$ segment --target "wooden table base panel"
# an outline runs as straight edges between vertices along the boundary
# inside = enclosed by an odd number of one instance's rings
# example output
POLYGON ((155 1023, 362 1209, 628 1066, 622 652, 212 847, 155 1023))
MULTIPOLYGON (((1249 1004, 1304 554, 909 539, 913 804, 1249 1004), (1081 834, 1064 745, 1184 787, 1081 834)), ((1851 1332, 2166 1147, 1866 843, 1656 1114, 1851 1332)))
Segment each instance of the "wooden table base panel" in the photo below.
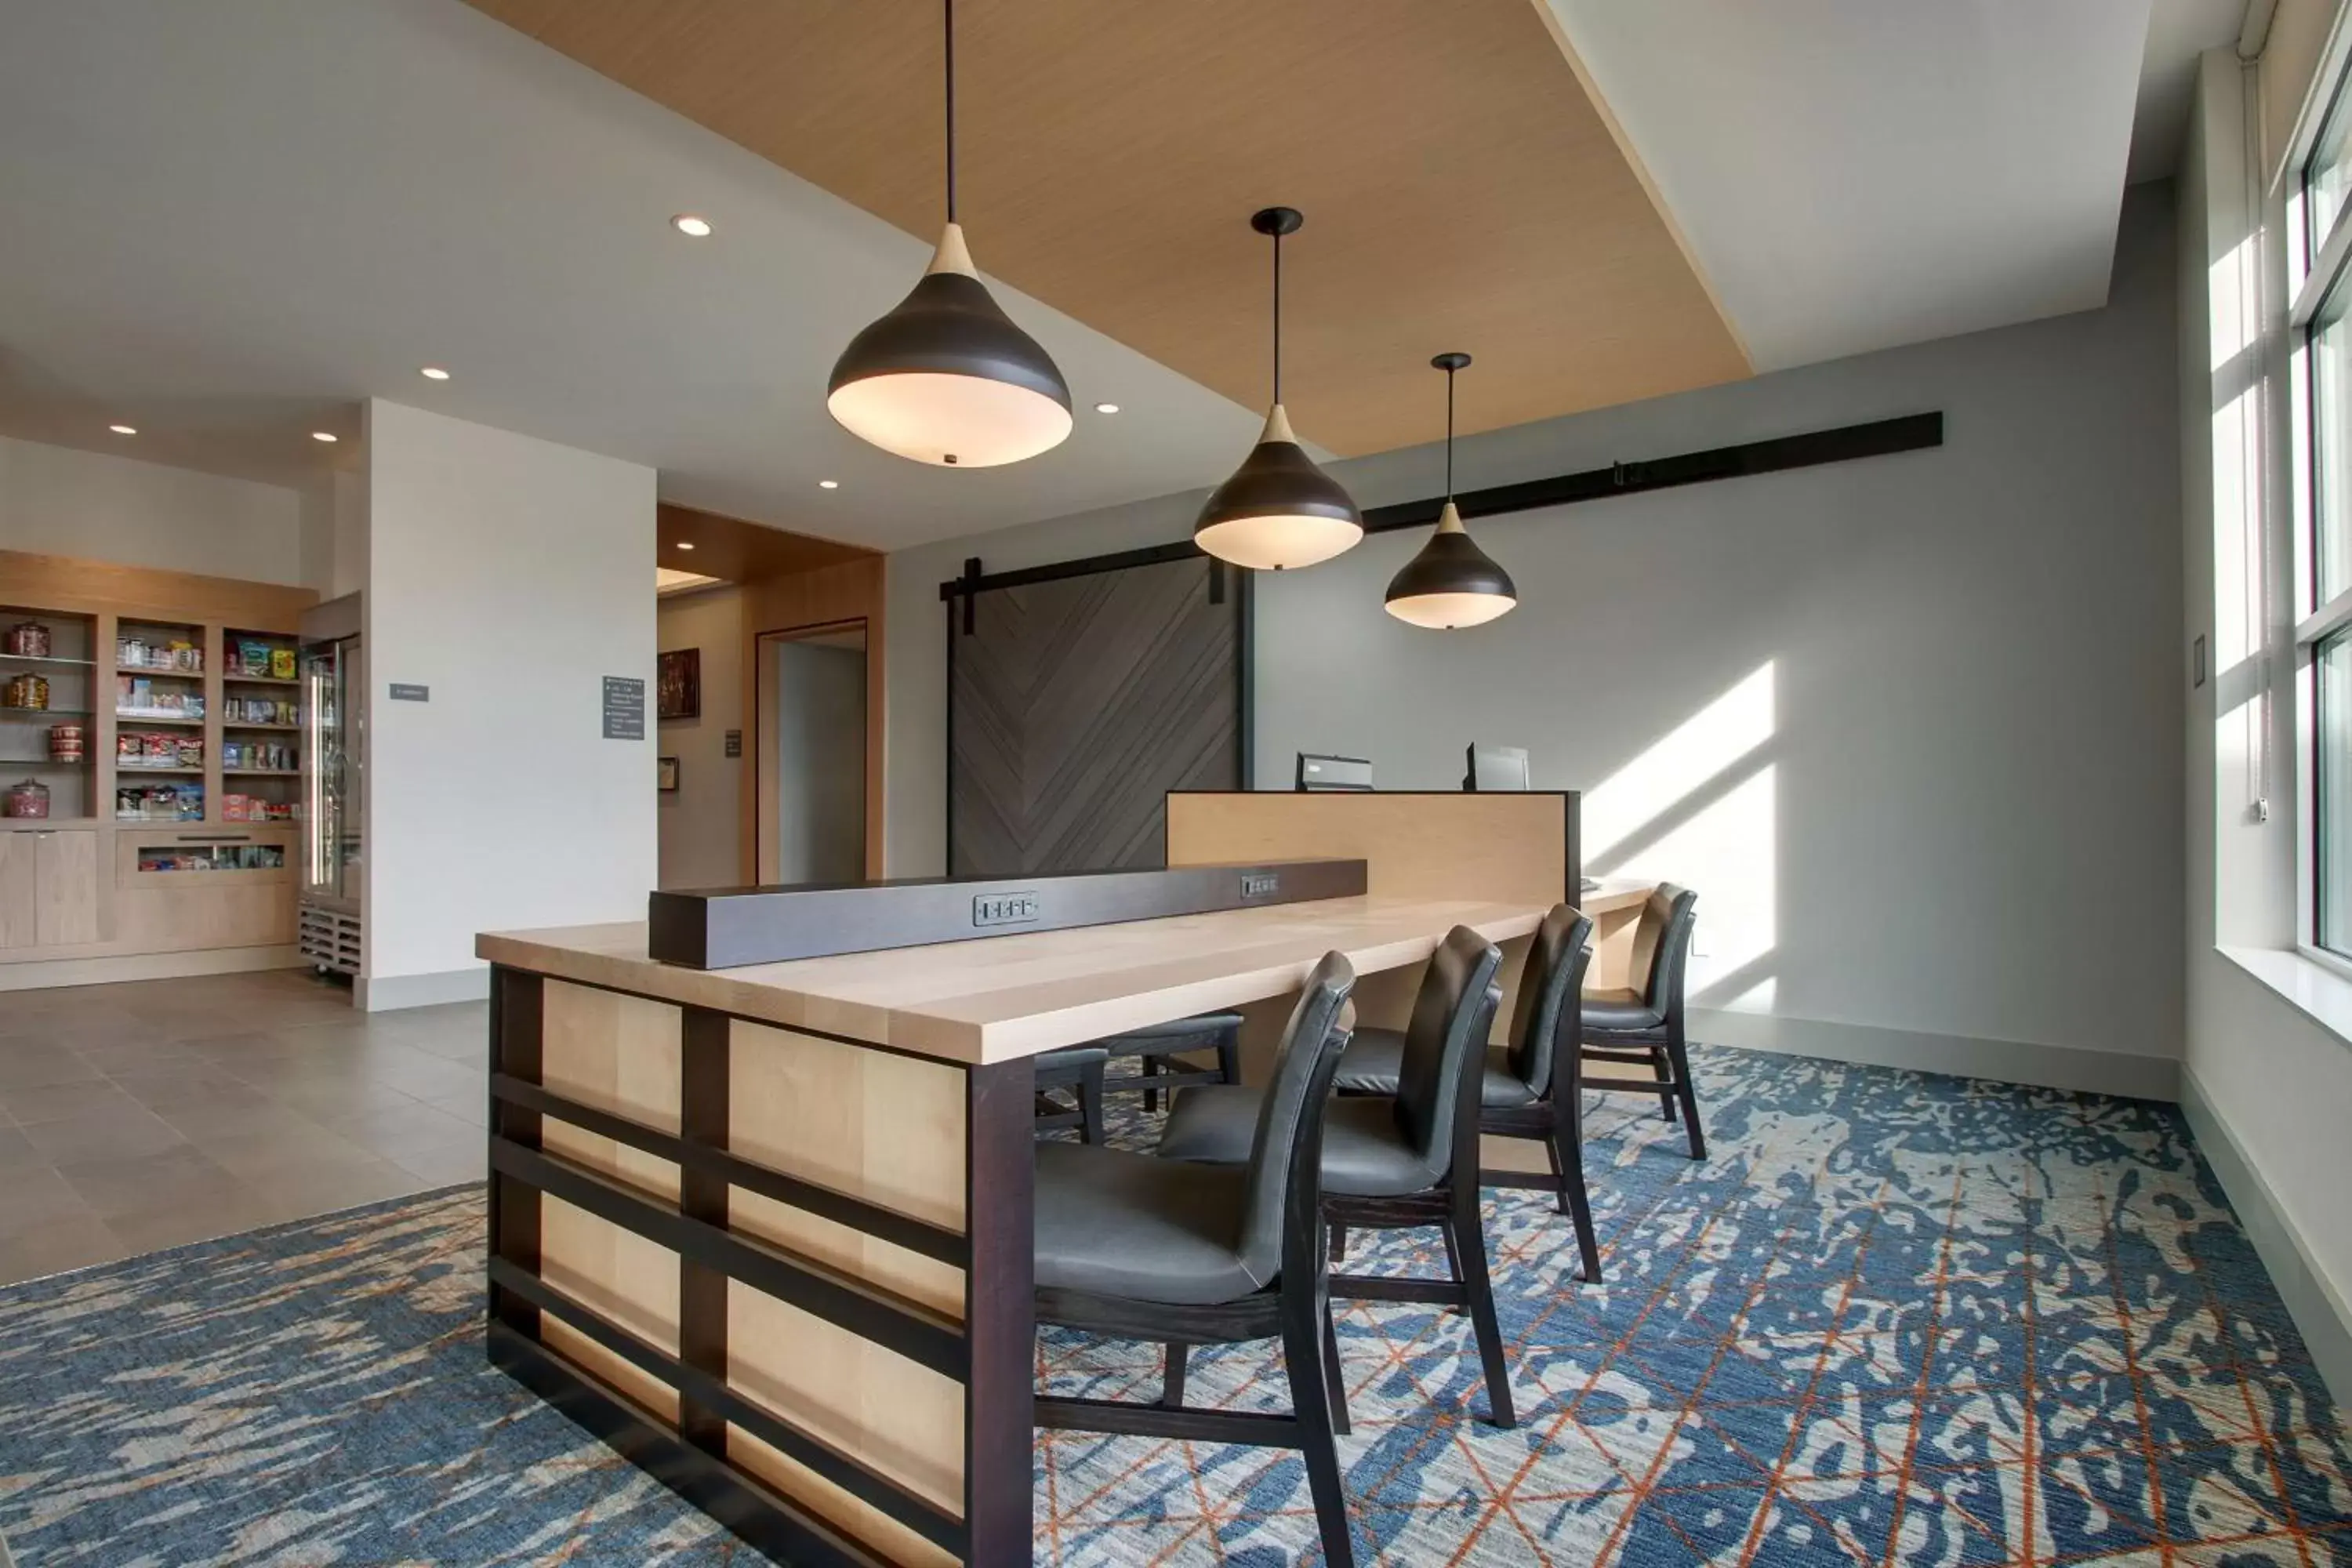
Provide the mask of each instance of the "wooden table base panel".
POLYGON ((1030 1552, 1032 1388, 1032 1071, 1027 1059, 970 1068, 499 966, 492 973, 488 1353, 495 1363, 757 1548, 796 1564, 945 1564, 1025 1561, 1030 1552))

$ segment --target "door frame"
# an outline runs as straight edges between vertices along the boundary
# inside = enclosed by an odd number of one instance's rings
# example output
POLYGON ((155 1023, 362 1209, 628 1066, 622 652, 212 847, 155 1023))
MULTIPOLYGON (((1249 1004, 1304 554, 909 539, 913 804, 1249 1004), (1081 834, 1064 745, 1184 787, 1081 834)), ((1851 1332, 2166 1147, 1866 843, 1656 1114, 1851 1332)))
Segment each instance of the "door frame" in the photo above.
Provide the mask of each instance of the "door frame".
POLYGON ((865 803, 865 875, 871 879, 883 876, 883 839, 877 802, 875 759, 879 705, 877 683, 881 676, 875 623, 871 616, 858 616, 751 633, 752 679, 747 683, 750 711, 744 736, 752 764, 751 859, 748 880, 760 886, 769 884, 774 833, 773 815, 767 807, 773 783, 761 725, 769 710, 772 676, 772 647, 779 644, 810 640, 856 629, 865 637, 864 669, 866 682, 865 743, 861 750, 861 791, 865 803))

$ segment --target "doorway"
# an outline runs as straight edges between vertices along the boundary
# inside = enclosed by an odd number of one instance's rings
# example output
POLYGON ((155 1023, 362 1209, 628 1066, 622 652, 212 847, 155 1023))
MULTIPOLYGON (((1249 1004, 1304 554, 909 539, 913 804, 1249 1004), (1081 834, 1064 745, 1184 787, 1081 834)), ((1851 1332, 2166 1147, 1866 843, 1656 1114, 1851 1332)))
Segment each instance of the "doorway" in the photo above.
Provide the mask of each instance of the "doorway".
POLYGON ((759 637, 759 880, 767 885, 861 881, 866 868, 867 624, 862 620, 762 635, 759 637))

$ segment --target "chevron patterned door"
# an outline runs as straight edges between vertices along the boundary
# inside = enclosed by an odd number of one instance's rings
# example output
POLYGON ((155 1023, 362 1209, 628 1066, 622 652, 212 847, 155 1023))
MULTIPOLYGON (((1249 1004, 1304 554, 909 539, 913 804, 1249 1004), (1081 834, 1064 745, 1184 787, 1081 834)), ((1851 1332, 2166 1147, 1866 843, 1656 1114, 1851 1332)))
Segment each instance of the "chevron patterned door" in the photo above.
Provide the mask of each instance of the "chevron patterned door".
POLYGON ((1236 789, 1244 786, 1243 651, 1248 574, 1228 574, 1223 595, 1213 594, 1212 563, 1203 558, 1134 566, 976 594, 968 633, 961 603, 950 602, 949 870, 958 876, 1158 867, 1164 856, 1164 795, 1173 789, 1236 789))

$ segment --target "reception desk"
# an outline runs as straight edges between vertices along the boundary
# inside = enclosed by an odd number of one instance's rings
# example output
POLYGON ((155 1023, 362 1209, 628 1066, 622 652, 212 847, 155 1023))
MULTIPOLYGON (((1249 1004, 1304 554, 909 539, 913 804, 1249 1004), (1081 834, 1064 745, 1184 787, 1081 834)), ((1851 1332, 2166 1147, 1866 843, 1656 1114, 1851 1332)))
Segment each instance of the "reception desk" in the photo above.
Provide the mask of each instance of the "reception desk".
POLYGON ((1244 1009, 1262 1050, 1308 971, 1329 950, 1351 959, 1366 1019, 1400 1024, 1428 955, 1456 923, 1516 948, 1576 881, 1572 801, 1555 796, 1202 796, 1171 797, 1171 866, 1317 858, 1365 861, 1363 895, 709 970, 656 961, 642 923, 482 935, 477 948, 493 964, 489 1345, 495 1362, 762 1550, 793 1563, 1013 1563, 1030 1560, 1032 1467, 1032 1056, 1135 1026, 1213 1009, 1244 1009))

